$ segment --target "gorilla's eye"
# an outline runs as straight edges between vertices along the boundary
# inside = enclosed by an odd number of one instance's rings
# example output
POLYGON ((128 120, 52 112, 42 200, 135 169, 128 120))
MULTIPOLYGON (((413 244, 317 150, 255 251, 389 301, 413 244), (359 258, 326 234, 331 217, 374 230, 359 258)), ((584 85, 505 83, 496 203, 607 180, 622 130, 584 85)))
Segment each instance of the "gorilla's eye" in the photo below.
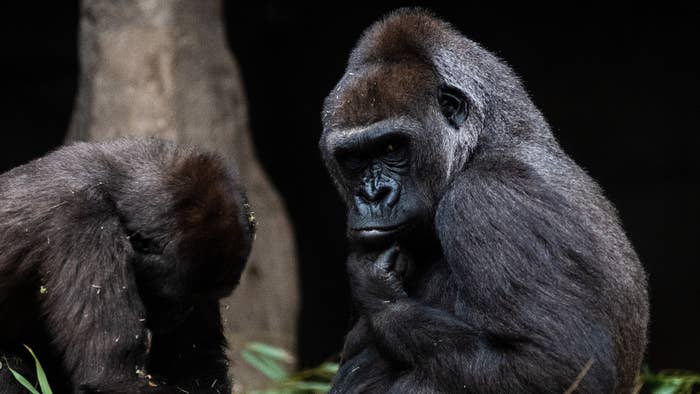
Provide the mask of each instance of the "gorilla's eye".
POLYGON ((438 97, 441 110, 444 116, 453 127, 458 128, 464 123, 468 115, 468 107, 467 100, 464 94, 456 88, 447 86, 440 89, 439 97, 438 97))
POLYGON ((356 173, 360 172, 364 169, 367 164, 366 159, 355 155, 348 155, 340 158, 340 163, 342 168, 346 171, 350 173, 356 173))
POLYGON ((139 232, 135 232, 127 236, 134 250, 141 254, 158 254, 162 253, 162 250, 156 242, 143 236, 139 232))
POLYGON ((382 159, 386 162, 392 163, 396 164, 404 161, 405 157, 405 148, 404 144, 398 141, 394 141, 385 145, 383 154, 382 159))

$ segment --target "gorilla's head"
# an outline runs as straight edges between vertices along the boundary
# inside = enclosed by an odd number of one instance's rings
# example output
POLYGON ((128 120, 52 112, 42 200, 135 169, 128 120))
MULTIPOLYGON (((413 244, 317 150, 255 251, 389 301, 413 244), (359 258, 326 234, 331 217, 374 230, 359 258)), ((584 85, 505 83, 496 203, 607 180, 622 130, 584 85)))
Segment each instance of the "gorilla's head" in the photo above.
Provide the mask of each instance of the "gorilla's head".
POLYGON ((142 146, 145 151, 125 153, 112 157, 124 158, 124 162, 112 163, 112 168, 120 174, 120 181, 110 186, 116 209, 133 250, 133 264, 142 297, 147 301, 187 308, 197 298, 217 299, 230 294, 238 282, 250 252, 256 224, 235 170, 215 155, 168 143, 154 141, 142 146))
POLYGON ((391 14, 368 29, 352 53, 345 74, 326 100, 323 115, 324 132, 319 145, 326 164, 348 207, 348 233, 350 238, 362 244, 384 244, 406 235, 430 235, 437 206, 444 191, 456 174, 463 170, 478 150, 506 149, 530 137, 513 133, 513 127, 505 127, 505 123, 527 123, 538 120, 538 113, 509 69, 486 51, 462 36, 446 23, 421 10, 403 9, 391 14))

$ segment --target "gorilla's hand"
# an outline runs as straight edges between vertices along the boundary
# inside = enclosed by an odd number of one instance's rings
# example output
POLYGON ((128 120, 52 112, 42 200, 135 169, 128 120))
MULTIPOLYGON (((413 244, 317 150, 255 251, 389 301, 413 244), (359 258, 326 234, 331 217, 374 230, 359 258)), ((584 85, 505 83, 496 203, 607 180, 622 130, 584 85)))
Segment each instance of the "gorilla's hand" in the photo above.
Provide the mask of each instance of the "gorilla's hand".
POLYGON ((401 255, 399 247, 395 245, 376 256, 371 256, 356 254, 349 255, 348 270, 354 299, 362 313, 371 314, 381 310, 388 305, 407 296, 403 286, 403 276, 407 270, 408 262, 405 256, 401 255))

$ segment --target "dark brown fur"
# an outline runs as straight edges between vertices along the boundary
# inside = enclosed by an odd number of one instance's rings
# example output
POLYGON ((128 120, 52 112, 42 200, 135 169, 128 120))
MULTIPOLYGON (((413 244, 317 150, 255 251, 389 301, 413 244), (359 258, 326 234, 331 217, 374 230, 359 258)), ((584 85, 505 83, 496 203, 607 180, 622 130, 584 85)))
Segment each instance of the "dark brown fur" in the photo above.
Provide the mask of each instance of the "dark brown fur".
MULTIPOLYGON (((127 139, 104 143, 77 143, 0 175, 0 314, 7 323, 0 326, 0 351, 10 365, 34 380, 32 364, 21 344, 33 347, 46 368, 55 392, 91 392, 118 393, 200 391, 227 392, 230 388, 218 300, 236 287, 251 247, 253 228, 244 194, 234 169, 217 156, 164 141, 127 139)), ((4 393, 24 392, 4 368, 0 373, 0 391, 4 393)))

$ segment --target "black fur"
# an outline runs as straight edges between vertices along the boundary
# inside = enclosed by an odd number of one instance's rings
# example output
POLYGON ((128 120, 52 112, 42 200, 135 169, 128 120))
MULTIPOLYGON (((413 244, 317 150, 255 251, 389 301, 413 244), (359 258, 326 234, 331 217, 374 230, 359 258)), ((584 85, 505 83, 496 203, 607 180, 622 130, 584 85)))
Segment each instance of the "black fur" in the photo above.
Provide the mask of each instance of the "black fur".
POLYGON ((127 139, 104 143, 77 143, 0 175, 0 352, 5 368, 0 370, 0 393, 25 393, 9 374, 7 366, 21 370, 33 380, 33 362, 21 344, 32 346, 48 372, 55 392, 139 393, 144 392, 231 392, 218 300, 232 291, 237 284, 249 253, 254 231, 245 197, 235 171, 217 156, 155 139, 137 140, 127 139))
POLYGON ((352 53, 345 75, 326 99, 323 116, 324 132, 319 145, 328 168, 348 206, 348 231, 353 251, 347 265, 359 318, 346 340, 341 368, 333 386, 332 393, 454 393, 562 393, 585 371, 577 392, 596 393, 630 393, 645 350, 648 309, 645 274, 618 221, 617 214, 594 181, 561 150, 542 115, 532 103, 518 79, 504 63, 442 21, 421 10, 405 9, 392 13, 368 29, 352 53))

